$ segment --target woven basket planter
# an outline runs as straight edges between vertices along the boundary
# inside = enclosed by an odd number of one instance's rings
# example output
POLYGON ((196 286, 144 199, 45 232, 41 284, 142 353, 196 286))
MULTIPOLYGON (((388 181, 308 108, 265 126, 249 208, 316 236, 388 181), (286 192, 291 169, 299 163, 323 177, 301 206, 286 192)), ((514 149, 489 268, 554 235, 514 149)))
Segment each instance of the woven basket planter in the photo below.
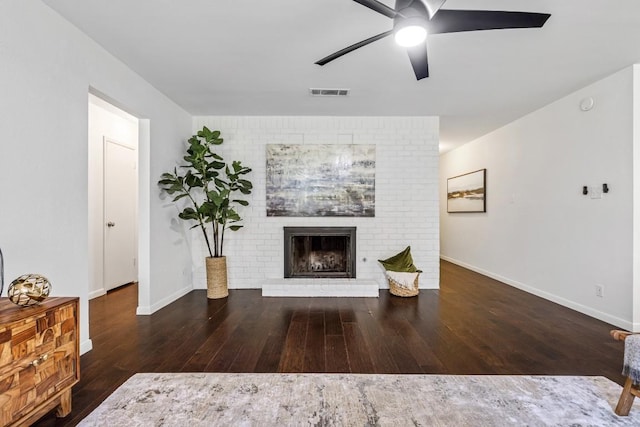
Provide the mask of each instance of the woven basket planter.
POLYGON ((227 272, 226 257, 222 257, 207 257, 206 260, 207 294, 207 298, 212 299, 218 299, 228 297, 227 272))
POLYGON ((389 285, 391 294, 396 296, 403 297, 411 297, 419 295, 419 275, 416 275, 412 288, 409 288, 402 286, 391 278, 387 276, 387 278, 389 285))

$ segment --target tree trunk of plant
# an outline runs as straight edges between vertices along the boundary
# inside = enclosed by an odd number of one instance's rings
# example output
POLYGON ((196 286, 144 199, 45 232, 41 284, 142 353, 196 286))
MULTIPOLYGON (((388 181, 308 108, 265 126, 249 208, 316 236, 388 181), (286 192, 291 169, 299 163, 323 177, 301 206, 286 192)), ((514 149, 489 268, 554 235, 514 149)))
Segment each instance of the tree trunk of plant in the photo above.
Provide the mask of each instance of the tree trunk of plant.
POLYGON ((222 256, 223 257, 207 257, 206 260, 207 284, 207 298, 212 299, 218 299, 228 297, 227 272, 226 257, 222 256))

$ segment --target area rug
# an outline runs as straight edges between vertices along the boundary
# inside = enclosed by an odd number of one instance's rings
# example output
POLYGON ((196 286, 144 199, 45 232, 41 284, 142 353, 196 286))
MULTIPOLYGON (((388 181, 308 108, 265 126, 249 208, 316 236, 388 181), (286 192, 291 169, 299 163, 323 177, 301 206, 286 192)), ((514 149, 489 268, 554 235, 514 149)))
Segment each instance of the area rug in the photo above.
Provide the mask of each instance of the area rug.
POLYGON ((640 407, 633 407, 629 417, 617 417, 613 411, 622 388, 604 377, 407 375, 311 374, 254 374, 180 373, 164 374, 147 373, 133 375, 82 422, 80 426, 312 426, 640 426, 640 407))

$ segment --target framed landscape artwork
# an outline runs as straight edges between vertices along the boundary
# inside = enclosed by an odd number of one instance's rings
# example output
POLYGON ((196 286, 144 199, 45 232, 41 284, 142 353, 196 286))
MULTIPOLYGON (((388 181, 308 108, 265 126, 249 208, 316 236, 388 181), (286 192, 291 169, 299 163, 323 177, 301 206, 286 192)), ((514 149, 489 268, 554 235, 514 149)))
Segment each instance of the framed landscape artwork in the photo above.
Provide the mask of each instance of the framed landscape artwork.
POLYGON ((350 145, 326 144, 268 144, 266 156, 266 206, 267 216, 310 217, 375 217, 375 145, 354 144, 350 145))
POLYGON ((447 179, 447 213, 476 212, 486 212, 486 168, 447 179))

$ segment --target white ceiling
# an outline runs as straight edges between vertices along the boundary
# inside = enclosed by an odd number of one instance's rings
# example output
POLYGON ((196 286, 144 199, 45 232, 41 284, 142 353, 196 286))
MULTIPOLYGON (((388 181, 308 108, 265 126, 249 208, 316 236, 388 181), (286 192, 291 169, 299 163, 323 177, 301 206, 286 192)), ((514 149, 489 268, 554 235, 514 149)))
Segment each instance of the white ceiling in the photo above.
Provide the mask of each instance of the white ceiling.
MULTIPOLYGON (((444 151, 481 136, 586 85, 640 60, 640 0, 448 0, 443 8, 525 11, 551 13, 551 17, 543 29, 521 29, 432 35, 428 41, 430 77, 417 82, 406 53, 389 37, 360 49, 322 67, 313 62, 342 48, 391 28, 393 21, 349 0, 42 0, 193 115, 298 115, 413 116, 436 115, 441 117, 441 146, 444 151), (310 87, 352 89, 347 98, 319 98, 308 95, 310 87)), ((393 0, 382 1, 393 8, 393 0)))

